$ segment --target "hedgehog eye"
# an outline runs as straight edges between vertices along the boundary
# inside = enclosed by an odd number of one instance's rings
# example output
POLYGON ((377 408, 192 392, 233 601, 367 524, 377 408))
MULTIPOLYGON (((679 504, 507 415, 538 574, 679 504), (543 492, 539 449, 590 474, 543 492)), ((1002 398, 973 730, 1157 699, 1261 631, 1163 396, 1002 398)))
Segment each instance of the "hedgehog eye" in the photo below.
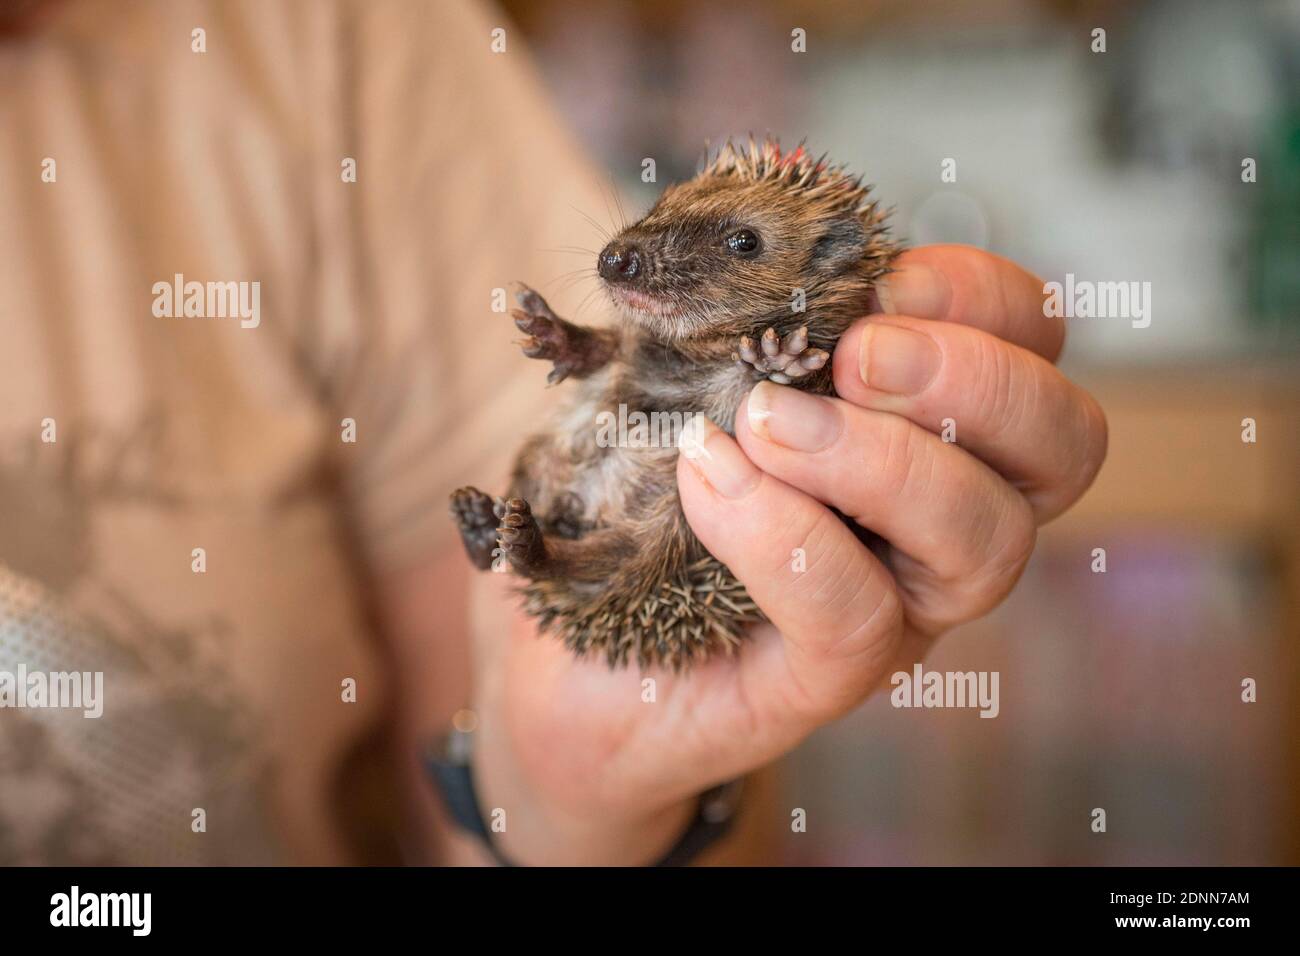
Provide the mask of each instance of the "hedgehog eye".
POLYGON ((759 238, 750 230, 743 229, 730 234, 726 239, 726 245, 731 252, 743 255, 753 254, 759 248, 759 238))

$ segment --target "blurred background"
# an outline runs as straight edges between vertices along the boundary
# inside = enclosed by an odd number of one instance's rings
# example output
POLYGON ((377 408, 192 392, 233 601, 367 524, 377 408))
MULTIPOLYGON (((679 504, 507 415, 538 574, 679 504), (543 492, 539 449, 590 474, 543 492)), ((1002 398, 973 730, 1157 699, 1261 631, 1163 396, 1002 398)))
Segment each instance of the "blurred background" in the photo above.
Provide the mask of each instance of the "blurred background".
POLYGON ((1111 426, 1111 455, 1095 488, 1074 511, 1048 528, 1020 587, 995 615, 944 638, 926 669, 1001 672, 1001 716, 980 720, 974 711, 894 710, 884 694, 808 741, 781 770, 776 801, 808 812, 807 833, 777 823, 758 827, 773 862, 848 864, 1300 864, 1300 401, 1300 2, 989 0, 985 2, 773 2, 738 5, 661 0, 621 3, 522 0, 503 4, 529 36, 554 97, 594 156, 613 174, 629 216, 647 207, 665 183, 693 174, 707 142, 766 132, 824 151, 874 182, 907 243, 967 242, 1015 259, 1047 279, 1150 282, 1153 321, 1146 329, 1117 318, 1071 318, 1064 367, 1103 401, 1111 426), (642 159, 655 159, 658 183, 641 183, 642 159), (1090 831, 1093 808, 1107 810, 1107 833, 1090 831), (1257 681, 1258 701, 1242 702, 1242 680, 1257 681), (1257 442, 1242 441, 1244 418, 1256 420, 1257 442), (941 163, 955 159, 956 182, 941 180, 941 163), (792 52, 793 30, 804 30, 807 52, 792 52))

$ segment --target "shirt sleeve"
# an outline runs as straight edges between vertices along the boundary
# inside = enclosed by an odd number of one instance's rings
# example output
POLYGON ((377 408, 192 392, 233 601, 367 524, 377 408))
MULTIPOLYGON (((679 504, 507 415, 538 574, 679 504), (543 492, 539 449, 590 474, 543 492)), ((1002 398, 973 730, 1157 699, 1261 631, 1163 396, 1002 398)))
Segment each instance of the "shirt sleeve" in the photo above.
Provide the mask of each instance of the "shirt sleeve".
POLYGON ((606 321, 600 306, 574 317, 576 302, 593 291, 595 253, 604 240, 585 216, 610 221, 604 186, 557 119, 516 29, 492 8, 455 0, 430 4, 374 1, 342 6, 331 46, 338 52, 316 97, 330 122, 320 124, 313 188, 316 300, 299 349, 337 420, 332 423, 339 483, 358 542, 376 571, 426 559, 455 537, 447 506, 450 491, 466 483, 501 494, 509 459, 556 392, 545 388, 546 368, 521 356, 509 313, 493 311, 494 292, 520 280, 538 289, 560 315, 593 325, 606 321), (344 418, 355 421, 355 442, 343 442, 344 418), (493 51, 494 29, 504 29, 505 52, 493 51), (356 182, 345 182, 345 160, 355 160, 356 182), (586 281, 571 282, 577 269, 587 269, 586 281))

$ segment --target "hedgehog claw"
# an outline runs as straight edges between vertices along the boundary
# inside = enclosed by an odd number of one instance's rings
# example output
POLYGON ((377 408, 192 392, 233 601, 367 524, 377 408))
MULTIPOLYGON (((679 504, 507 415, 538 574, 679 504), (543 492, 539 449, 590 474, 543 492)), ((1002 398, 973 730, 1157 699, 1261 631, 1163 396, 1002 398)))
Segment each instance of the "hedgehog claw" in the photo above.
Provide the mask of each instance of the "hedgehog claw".
POLYGON ((556 384, 571 376, 582 377, 604 366, 613 355, 616 342, 609 333, 577 326, 557 316, 537 292, 521 284, 515 295, 519 308, 510 310, 515 326, 526 336, 517 343, 526 357, 552 361, 552 368, 547 377, 548 384, 556 384))
POLYGON ((526 357, 553 361, 552 375, 557 382, 567 376, 570 356, 573 350, 568 324, 558 318, 539 294, 523 285, 515 296, 520 308, 511 311, 515 326, 526 335, 518 344, 526 357))
POLYGON ((808 348, 807 327, 803 326, 798 329, 788 334, 782 342, 782 351, 791 355, 798 355, 808 348))
POLYGON ((809 371, 814 371, 820 369, 825 366, 830 357, 830 353, 820 349, 810 349, 803 353, 799 358, 799 363, 801 367, 809 371))
POLYGON ((829 353, 821 349, 808 347, 807 327, 803 326, 780 338, 774 328, 769 327, 761 336, 760 345, 761 353, 750 336, 741 336, 737 351, 731 356, 741 367, 757 373, 778 384, 791 384, 824 367, 829 359, 829 353))
POLYGON ((527 502, 520 498, 512 498, 499 504, 496 515, 500 523, 496 530, 498 545, 502 554, 506 557, 517 572, 527 575, 545 561, 545 550, 543 546, 542 533, 527 502))

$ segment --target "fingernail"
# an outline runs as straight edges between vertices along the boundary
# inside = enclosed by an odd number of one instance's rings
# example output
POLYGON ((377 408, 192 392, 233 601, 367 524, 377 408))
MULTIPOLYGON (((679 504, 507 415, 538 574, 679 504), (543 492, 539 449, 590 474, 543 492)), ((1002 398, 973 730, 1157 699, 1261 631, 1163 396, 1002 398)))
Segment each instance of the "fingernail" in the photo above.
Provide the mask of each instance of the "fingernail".
POLYGON ((868 323, 863 331, 859 349, 859 368, 862 381, 870 388, 901 395, 917 395, 927 387, 937 373, 941 359, 937 345, 928 336, 910 329, 879 323, 868 323))
POLYGON ((940 319, 946 316, 951 296, 951 285, 944 274, 928 266, 912 265, 891 273, 876 283, 875 292, 882 311, 888 314, 901 314, 930 319, 940 319))
POLYGON ((750 429, 761 438, 797 451, 816 452, 828 447, 836 440, 842 430, 842 418, 839 411, 830 400, 794 389, 764 381, 754 387, 747 400, 747 417, 750 429))
POLYGON ((683 426, 678 443, 679 452, 705 481, 724 497, 732 499, 741 497, 757 485, 760 475, 759 471, 730 436, 723 432, 705 416, 696 414, 683 426))

